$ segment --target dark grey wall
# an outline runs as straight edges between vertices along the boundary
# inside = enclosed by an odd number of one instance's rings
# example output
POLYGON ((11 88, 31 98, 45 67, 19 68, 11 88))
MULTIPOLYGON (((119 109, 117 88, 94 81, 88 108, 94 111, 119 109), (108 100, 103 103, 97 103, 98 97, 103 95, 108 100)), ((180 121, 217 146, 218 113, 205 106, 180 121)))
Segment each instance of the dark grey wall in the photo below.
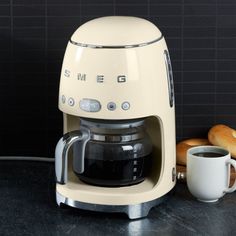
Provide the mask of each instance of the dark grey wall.
POLYGON ((0 155, 22 155, 53 156, 54 147, 62 132, 62 121, 61 114, 57 109, 57 96, 60 70, 64 52, 68 39, 77 27, 88 20, 97 17, 107 15, 131 15, 147 18, 157 25, 163 33, 168 44, 171 55, 174 73, 176 102, 177 140, 194 136, 205 136, 209 128, 216 123, 224 123, 236 128, 236 0, 112 0, 0 0, 0 7, 0 155))

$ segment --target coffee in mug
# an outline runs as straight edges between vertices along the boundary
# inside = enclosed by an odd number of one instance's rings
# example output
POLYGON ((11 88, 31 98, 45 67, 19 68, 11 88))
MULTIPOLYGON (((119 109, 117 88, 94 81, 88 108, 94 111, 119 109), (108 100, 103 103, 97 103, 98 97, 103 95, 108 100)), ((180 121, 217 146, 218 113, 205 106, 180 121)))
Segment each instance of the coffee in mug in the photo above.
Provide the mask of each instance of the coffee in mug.
POLYGON ((199 153, 194 153, 195 156, 204 157, 212 157, 216 158, 217 157, 221 157, 222 155, 222 154, 214 152, 197 152, 199 153))

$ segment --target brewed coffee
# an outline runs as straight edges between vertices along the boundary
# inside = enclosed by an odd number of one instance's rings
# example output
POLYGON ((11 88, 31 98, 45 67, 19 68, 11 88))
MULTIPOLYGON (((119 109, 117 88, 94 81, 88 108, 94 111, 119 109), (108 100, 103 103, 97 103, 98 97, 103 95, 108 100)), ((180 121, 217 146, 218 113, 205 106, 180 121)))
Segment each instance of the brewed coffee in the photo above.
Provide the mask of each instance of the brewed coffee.
POLYGON ((85 159, 85 172, 81 175, 76 173, 79 178, 83 181, 93 185, 111 187, 122 186, 126 186, 142 182, 150 171, 151 165, 151 155, 137 158, 135 159, 119 160, 118 161, 110 160, 102 161, 104 160, 85 159))
POLYGON ((219 153, 213 152, 197 152, 199 153, 195 153, 192 155, 196 156, 209 158, 210 157, 215 158, 224 156, 224 155, 219 153))

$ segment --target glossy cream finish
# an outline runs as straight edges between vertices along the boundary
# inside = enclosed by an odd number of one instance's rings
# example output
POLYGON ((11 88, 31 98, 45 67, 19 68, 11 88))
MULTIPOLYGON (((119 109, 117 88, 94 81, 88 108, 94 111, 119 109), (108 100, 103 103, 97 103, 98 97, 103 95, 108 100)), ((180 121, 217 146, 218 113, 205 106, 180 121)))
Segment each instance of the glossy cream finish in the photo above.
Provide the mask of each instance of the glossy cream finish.
POLYGON ((63 63, 60 83, 59 100, 59 109, 67 114, 83 117, 107 119, 129 119, 148 116, 157 114, 162 117, 172 113, 173 109, 169 108, 169 103, 168 86, 166 74, 166 67, 164 59, 164 51, 167 47, 164 38, 158 42, 142 47, 123 49, 97 49, 81 47, 68 43, 66 52, 63 63), (101 111, 95 113, 82 111, 79 107, 79 101, 84 98, 89 98, 99 100, 102 106, 101 111), (107 108, 107 104, 112 101, 116 103, 117 109, 111 112, 107 108), (121 104, 127 100, 130 104, 130 109, 126 111, 121 110, 121 104), (118 83, 116 78, 120 75, 126 75, 127 82, 123 83, 118 83), (86 74, 86 81, 78 80, 78 73, 86 74), (97 75, 104 75, 104 83, 97 83, 97 75), (68 100, 71 96, 75 100, 75 106, 68 106, 68 100), (70 78, 64 75, 65 71, 70 71, 70 78), (62 103, 62 95, 66 96, 66 103, 62 103))
MULTIPOLYGON (((167 48, 164 38, 159 41, 146 46, 140 47, 117 49, 105 49, 81 47, 68 43, 63 63, 61 76, 59 98, 59 108, 64 114, 64 133, 79 128, 79 117, 85 117, 101 119, 132 119, 136 118, 147 117, 147 121, 148 131, 152 139, 154 149, 153 153, 154 159, 153 170, 149 177, 143 182, 137 185, 127 187, 115 188, 108 188, 91 186, 80 181, 72 172, 70 156, 68 184, 64 185, 57 184, 57 192, 66 197, 76 201, 89 203, 109 205, 128 205, 141 203, 153 200, 164 195, 174 187, 175 183, 172 179, 172 170, 176 167, 175 156, 175 113, 174 106, 170 108, 169 101, 169 95, 164 52, 167 48), (88 112, 82 111, 79 107, 79 101, 84 98, 89 98, 99 100, 102 106, 100 112, 88 112), (115 111, 109 111, 106 104, 111 101, 116 103, 117 107, 115 111), (126 111, 122 110, 121 105, 125 101, 130 102, 130 109, 126 111), (117 83, 117 76, 125 75, 127 79, 125 83, 117 83), (96 83, 96 75, 104 75, 104 83, 96 83), (86 74, 86 81, 78 80, 78 73, 86 74), (68 105, 68 100, 71 96, 75 102, 74 106, 68 105), (65 76, 65 70, 70 71, 70 77, 65 76), (66 98, 66 103, 61 102, 63 94, 66 98)), ((154 31, 158 28, 151 24, 154 31)))
POLYGON ((161 33, 157 27, 153 24, 147 20, 135 17, 123 16, 108 16, 95 19, 87 22, 78 28, 72 36, 71 40, 77 43, 86 44, 108 46, 120 46, 140 44, 149 42, 157 39, 161 37, 161 33))

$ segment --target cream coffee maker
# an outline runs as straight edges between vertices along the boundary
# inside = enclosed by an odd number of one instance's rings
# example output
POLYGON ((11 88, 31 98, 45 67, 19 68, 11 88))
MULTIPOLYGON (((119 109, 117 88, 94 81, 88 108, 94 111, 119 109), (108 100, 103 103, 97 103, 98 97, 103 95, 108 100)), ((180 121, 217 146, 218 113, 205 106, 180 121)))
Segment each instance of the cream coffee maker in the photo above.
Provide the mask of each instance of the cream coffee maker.
POLYGON ((145 217, 151 208, 161 202, 176 183, 175 172, 176 165, 175 152, 175 119, 173 78, 169 55, 165 40, 158 28, 148 21, 140 18, 119 16, 110 16, 92 20, 79 27, 72 36, 67 46, 61 72, 59 98, 59 109, 63 112, 64 128, 64 135, 57 144, 55 153, 56 185, 56 199, 58 205, 63 204, 82 209, 106 212, 122 212, 127 214, 130 219, 145 217))

